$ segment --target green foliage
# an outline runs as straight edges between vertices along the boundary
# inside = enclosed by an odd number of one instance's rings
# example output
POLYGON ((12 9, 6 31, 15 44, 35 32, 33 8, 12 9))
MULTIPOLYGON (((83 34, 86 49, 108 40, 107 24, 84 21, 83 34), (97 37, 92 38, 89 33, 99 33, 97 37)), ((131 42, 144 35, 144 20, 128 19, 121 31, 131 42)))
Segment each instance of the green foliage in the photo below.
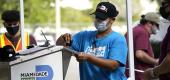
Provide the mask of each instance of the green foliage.
MULTIPOLYGON (((50 23, 55 23, 55 6, 51 6, 51 4, 55 4, 55 0, 24 0, 24 11, 25 23, 35 24, 39 23, 37 24, 50 23)), ((86 25, 87 24, 92 21, 91 17, 89 15, 88 10, 82 11, 76 10, 72 8, 68 8, 70 7, 66 8, 61 8, 61 22, 64 23, 81 23, 82 25, 83 21, 86 25)), ((0 12, 1 13, 6 10, 15 9, 20 10, 20 7, 19 0, 1 0, 0 7, 1 11, 0 12)))
POLYGON ((92 21, 90 14, 89 16, 90 12, 89 14, 88 10, 82 11, 76 10, 72 8, 68 8, 70 7, 66 8, 61 8, 61 15, 62 27, 67 27, 71 28, 75 30, 76 29, 80 29, 84 27, 89 26, 92 21))
POLYGON ((9 9, 18 9, 19 7, 19 0, 1 0, 0 2, 0 6, 1 12, 0 10, 1 14, 4 10, 9 9))
POLYGON ((89 15, 86 14, 81 11, 76 10, 72 8, 68 8, 70 7, 66 8, 61 8, 61 16, 62 16, 61 20, 64 22, 79 22, 77 23, 82 22, 90 22, 91 21, 91 17, 90 19, 89 15))
POLYGON ((19 5, 19 1, 18 3, 19 0, 1 0, 0 3, 0 13, 1 15, 3 11, 11 9, 18 9, 19 5))
MULTIPOLYGON (((61 8, 61 17, 62 27, 70 27, 74 28, 77 27, 79 28, 91 25, 93 20, 91 16, 89 14, 95 11, 95 9, 97 5, 100 1, 109 1, 116 5, 119 11, 119 14, 116 20, 120 23, 123 24, 125 24, 126 20, 126 4, 125 0, 88 0, 91 1, 93 5, 92 9, 84 10, 82 10, 82 11, 67 7, 68 8, 61 8), (78 23, 78 25, 73 24, 75 23, 78 23), (65 25, 66 24, 68 25, 65 25)), ((56 24, 55 23, 55 6, 51 6, 51 4, 55 4, 55 0, 24 0, 24 9, 25 19, 25 23, 34 24, 52 23, 56 24)), ((16 9, 20 10, 20 7, 19 0, 1 0, 0 3, 0 14, 5 10, 12 9, 16 9)), ((140 5, 139 0, 132 0, 133 14, 133 19, 134 21, 138 20, 140 16, 141 9, 140 5)))
POLYGON ((24 5, 25 9, 25 14, 26 22, 33 23, 33 24, 38 23, 42 23, 55 22, 55 7, 50 6, 51 3, 54 3, 54 1, 48 0, 25 0, 25 7, 24 5))
MULTIPOLYGON (((42 23, 55 22, 55 8, 50 6, 50 2, 51 3, 53 2, 50 0, 24 0, 24 6, 25 22, 28 23, 34 24, 37 23, 42 23)), ((0 13, 1 13, 6 10, 15 9, 20 10, 20 5, 19 0, 1 0, 0 6, 1 10, 0 13)), ((53 1, 54 3, 54 0, 53 1)))

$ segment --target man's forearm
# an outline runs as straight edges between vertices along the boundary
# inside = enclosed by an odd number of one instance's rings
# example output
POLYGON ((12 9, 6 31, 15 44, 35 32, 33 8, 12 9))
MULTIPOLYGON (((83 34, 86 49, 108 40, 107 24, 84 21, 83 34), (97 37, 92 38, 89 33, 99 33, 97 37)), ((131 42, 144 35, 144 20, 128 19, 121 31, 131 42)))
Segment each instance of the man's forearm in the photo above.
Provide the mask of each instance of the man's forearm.
POLYGON ((56 44, 56 45, 60 45, 64 46, 65 41, 63 40, 61 36, 57 39, 56 44))
POLYGON ((170 54, 167 54, 167 55, 164 59, 160 65, 154 68, 153 67, 153 72, 157 75, 159 75, 157 76, 165 74, 170 73, 170 54))
POLYGON ((147 55, 145 55, 143 59, 143 60, 145 63, 154 65, 158 64, 158 61, 152 57, 151 57, 147 55))
POLYGON ((147 53, 142 50, 138 50, 137 52, 136 50, 136 55, 135 55, 137 59, 145 63, 154 65, 157 64, 158 61, 152 57, 150 57, 147 53))
POLYGON ((96 57, 92 56, 87 60, 90 62, 100 67, 105 68, 111 70, 115 70, 119 65, 120 64, 116 61, 105 59, 98 58, 96 57))

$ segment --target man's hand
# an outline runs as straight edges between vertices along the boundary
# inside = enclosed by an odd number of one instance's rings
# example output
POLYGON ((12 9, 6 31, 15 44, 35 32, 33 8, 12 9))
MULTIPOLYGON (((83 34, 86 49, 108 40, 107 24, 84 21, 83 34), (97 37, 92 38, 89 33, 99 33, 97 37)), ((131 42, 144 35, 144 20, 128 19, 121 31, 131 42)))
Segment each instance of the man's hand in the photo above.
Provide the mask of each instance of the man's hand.
POLYGON ((147 69, 144 73, 144 80, 151 80, 151 74, 150 76, 151 70, 151 68, 147 69))
POLYGON ((91 55, 81 52, 79 53, 74 55, 76 58, 78 62, 82 62, 86 60, 88 60, 88 59, 91 55))
POLYGON ((62 35, 57 39, 56 44, 57 45, 62 45, 66 47, 71 45, 71 42, 72 38, 71 34, 67 33, 66 33, 62 35))
POLYGON ((148 68, 150 69, 145 70, 144 75, 144 80, 158 80, 158 76, 155 75, 153 71, 153 68, 148 68))
POLYGON ((65 46, 70 46, 71 44, 72 37, 71 34, 67 33, 65 34, 64 34, 61 36, 65 42, 65 46))

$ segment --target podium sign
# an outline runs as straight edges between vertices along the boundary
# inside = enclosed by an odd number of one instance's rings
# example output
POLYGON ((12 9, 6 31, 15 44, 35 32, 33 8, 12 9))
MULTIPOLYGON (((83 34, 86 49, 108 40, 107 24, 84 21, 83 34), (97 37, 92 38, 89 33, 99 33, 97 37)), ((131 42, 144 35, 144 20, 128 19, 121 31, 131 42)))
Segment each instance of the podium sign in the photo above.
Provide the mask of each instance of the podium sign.
MULTIPOLYGON (((63 67, 62 63, 63 65, 62 58, 62 49, 61 51, 62 47, 61 46, 59 47, 60 46, 57 46, 49 48, 38 50, 40 51, 35 50, 31 52, 31 54, 27 55, 20 58, 14 61, 10 62, 11 68, 11 80, 63 80, 63 67), (36 51, 36 53, 32 54, 34 51, 36 51)), ((25 51, 23 52, 27 52, 29 51, 25 51)))
POLYGON ((20 55, 16 60, 8 62, 0 62, 0 80, 65 80, 65 79, 67 72, 70 61, 71 56, 73 52, 68 49, 68 50, 65 49, 61 46, 51 46, 47 47, 37 47, 25 50, 21 52, 19 52, 20 55))

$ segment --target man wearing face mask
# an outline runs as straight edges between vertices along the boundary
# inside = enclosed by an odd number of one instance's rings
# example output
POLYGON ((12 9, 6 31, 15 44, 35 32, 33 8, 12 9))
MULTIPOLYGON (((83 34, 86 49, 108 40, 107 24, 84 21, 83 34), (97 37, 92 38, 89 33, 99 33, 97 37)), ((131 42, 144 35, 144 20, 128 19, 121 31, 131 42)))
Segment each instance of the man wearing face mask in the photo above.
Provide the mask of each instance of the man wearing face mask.
MULTIPOLYGON (((156 34, 157 31, 159 27, 159 20, 160 22, 159 16, 158 14, 153 12, 149 12, 144 15, 142 15, 140 20, 140 24, 139 24, 133 28, 133 32, 134 54, 134 59, 135 69, 141 70, 143 71, 154 66, 154 65, 158 64, 158 59, 154 59, 154 54, 152 49, 151 44, 149 40, 151 34, 156 34)), ((143 80, 143 73, 135 71, 135 80, 143 80)), ((128 62, 126 67, 127 67, 126 72, 127 78, 129 75, 128 69, 129 67, 128 62)), ((127 33, 126 35, 126 39, 128 40, 127 33)))
POLYGON ((75 56, 78 62, 79 62, 80 74, 80 80, 127 80, 127 79, 124 74, 125 68, 126 59, 127 53, 127 46, 125 38, 120 34, 116 32, 113 31, 111 27, 116 18, 117 14, 118 16, 118 11, 117 11, 115 6, 109 2, 100 2, 97 6, 96 11, 92 14, 95 15, 94 24, 97 30, 91 31, 82 31, 72 36, 68 33, 64 34, 57 40, 56 45, 62 45, 72 49, 78 52, 75 56))
MULTIPOLYGON (((159 61, 159 65, 153 68, 151 68, 147 69, 144 73, 145 76, 144 77, 145 80, 150 80, 155 78, 159 78, 159 80, 170 80, 170 26, 169 26, 166 34, 161 44, 160 54, 159 61)), ((163 0, 162 3, 161 7, 160 7, 159 11, 162 17, 170 21, 170 0, 163 0)))
MULTIPOLYGON (((22 47, 21 42, 21 38, 20 23, 20 16, 19 11, 15 10, 6 10, 8 11, 4 11, 1 16, 2 21, 3 19, 3 24, 7 31, 7 32, 0 35, 0 48, 2 48, 7 45, 11 45, 14 49, 16 52, 20 50, 21 50, 22 47)), ((26 32, 24 34, 25 38, 25 42, 24 46, 26 47, 31 45, 35 45, 37 44, 34 37, 26 32)))

